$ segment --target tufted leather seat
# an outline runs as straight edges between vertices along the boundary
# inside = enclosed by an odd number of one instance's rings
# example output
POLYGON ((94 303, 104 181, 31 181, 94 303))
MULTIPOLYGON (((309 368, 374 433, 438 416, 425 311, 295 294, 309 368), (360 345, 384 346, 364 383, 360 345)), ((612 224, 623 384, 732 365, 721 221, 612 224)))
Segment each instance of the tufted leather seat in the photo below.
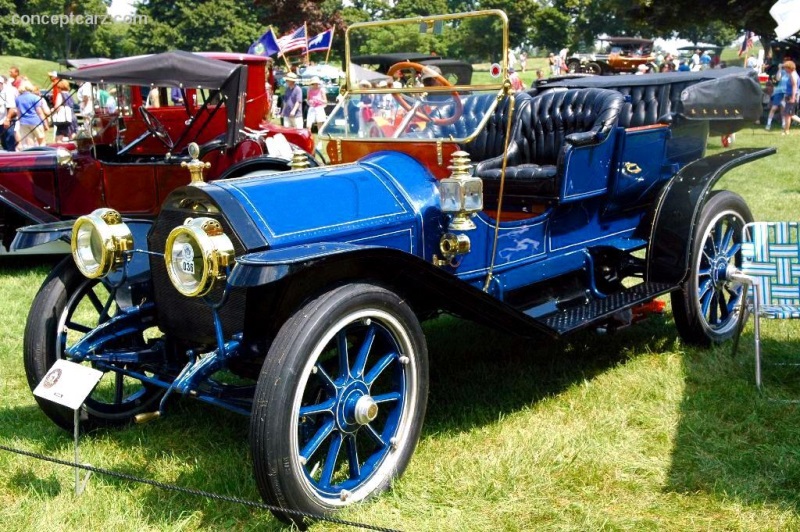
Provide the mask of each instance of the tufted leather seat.
MULTIPOLYGON (((507 157, 506 180, 506 191, 512 195, 556 197, 559 193, 557 177, 565 143, 578 147, 601 143, 617 125, 624 98, 619 92, 603 89, 590 88, 548 92, 533 97, 529 106, 521 106, 513 119, 518 122, 507 157)), ((480 162, 476 167, 476 174, 484 179, 484 187, 490 194, 498 190, 502 164, 502 155, 480 162)))
MULTIPOLYGON (((508 114, 508 99, 504 99, 489 117, 486 124, 470 142, 462 144, 461 148, 469 154, 473 163, 500 156, 504 153, 508 114)), ((463 98, 463 113, 454 124, 443 126, 434 126, 427 128, 425 135, 430 138, 464 138, 473 133, 491 105, 496 98, 496 94, 477 94, 463 98)), ((519 110, 529 108, 531 97, 525 93, 516 93, 515 99, 514 117, 518 116, 519 110)), ((517 135, 520 125, 516 118, 511 134, 512 140, 517 135)), ((449 115, 449 110, 441 113, 445 116, 449 115)))

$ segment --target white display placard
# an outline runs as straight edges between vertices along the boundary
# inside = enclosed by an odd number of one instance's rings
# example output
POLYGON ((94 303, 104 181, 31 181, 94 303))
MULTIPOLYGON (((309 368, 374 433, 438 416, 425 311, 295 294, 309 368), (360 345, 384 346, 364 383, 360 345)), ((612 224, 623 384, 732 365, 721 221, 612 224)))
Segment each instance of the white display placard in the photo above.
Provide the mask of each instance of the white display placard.
POLYGON ((95 387, 103 375, 101 371, 69 361, 61 359, 56 361, 32 393, 36 396, 56 403, 73 410, 78 410, 85 400, 95 387))

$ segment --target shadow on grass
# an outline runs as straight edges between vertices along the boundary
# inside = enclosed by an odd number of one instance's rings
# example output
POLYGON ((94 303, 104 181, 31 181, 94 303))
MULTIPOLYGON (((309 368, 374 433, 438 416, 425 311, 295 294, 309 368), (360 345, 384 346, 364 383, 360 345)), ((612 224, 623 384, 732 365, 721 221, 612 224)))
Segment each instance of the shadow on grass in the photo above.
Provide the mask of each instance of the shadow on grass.
POLYGON ((770 396, 800 399, 800 367, 780 368, 769 363, 780 353, 800 353, 800 340, 761 337, 767 362, 763 369, 766 376, 764 394, 758 392, 754 382, 753 334, 744 334, 737 357, 731 357, 731 344, 727 343, 710 351, 687 349, 684 357, 686 386, 666 490, 682 493, 706 492, 722 499, 734 498, 745 504, 767 504, 792 511, 800 511, 800 448, 796 445, 800 438, 800 405, 770 400, 770 396))
POLYGON ((54 498, 62 492, 61 484, 55 473, 51 473, 47 478, 41 478, 32 470, 29 469, 15 473, 8 481, 8 484, 27 493, 29 497, 33 497, 41 499, 47 499, 54 498))
MULTIPOLYGON (((456 433, 496 421, 499 415, 516 411, 626 362, 634 350, 660 351, 675 342, 674 328, 665 318, 655 316, 646 322, 614 334, 599 337, 592 331, 560 341, 514 337, 453 317, 443 317, 424 325, 431 363, 430 398, 423 436, 440 433, 456 433)), ((85 458, 99 467, 190 488, 256 501, 260 500, 253 475, 248 441, 249 421, 245 418, 189 400, 170 401, 167 416, 150 424, 98 431, 83 437, 95 441, 85 447, 102 456, 85 458), (110 454, 108 449, 119 449, 119 455, 110 454)), ((147 486, 140 487, 127 480, 96 474, 89 484, 111 486, 124 493, 135 489, 138 511, 146 522, 157 528, 170 526, 180 517, 199 511, 200 527, 220 529, 248 527, 263 530, 279 530, 285 527, 266 511, 147 486)), ((0 412, 0 427, 13 420, 16 439, 44 452, 65 457, 71 448, 71 435, 57 428, 33 405, 0 412)))
POLYGON ((544 399, 627 361, 632 349, 658 351, 674 342, 676 333, 673 326, 662 316, 651 316, 647 321, 613 334, 599 335, 592 330, 556 340, 547 337, 525 338, 510 335, 469 322, 445 316, 425 326, 431 368, 430 395, 423 433, 459 432, 482 424, 495 422, 500 414, 509 413, 544 399))
MULTIPOLYGON (((189 400, 170 401, 166 417, 148 424, 96 430, 81 436, 81 461, 119 473, 178 486, 256 502, 261 500, 256 487, 249 455, 248 433, 249 421, 244 417, 189 400)), ((254 509, 239 504, 138 484, 133 481, 103 474, 94 474, 89 482, 90 490, 110 486, 122 493, 135 491, 140 515, 156 529, 167 528, 194 512, 201 512, 201 526, 213 529, 242 528, 242 524, 261 530, 281 530, 286 528, 266 510, 254 509)), ((34 405, 0 410, 3 444, 72 461, 72 434, 57 427, 34 405)), ((52 465, 49 476, 42 477, 28 468, 14 474, 7 482, 13 489, 43 499, 58 496, 64 466, 52 465)), ((19 460, 36 460, 29 457, 19 457, 19 460)))

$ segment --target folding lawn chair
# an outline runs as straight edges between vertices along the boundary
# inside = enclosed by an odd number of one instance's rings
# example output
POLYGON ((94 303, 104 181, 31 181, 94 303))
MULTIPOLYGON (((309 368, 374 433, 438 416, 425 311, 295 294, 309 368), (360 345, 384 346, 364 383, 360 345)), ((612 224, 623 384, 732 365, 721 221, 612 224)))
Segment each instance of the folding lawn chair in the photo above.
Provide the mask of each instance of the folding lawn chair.
MULTIPOLYGON (((742 300, 746 302, 754 317, 755 357, 755 376, 758 389, 762 386, 761 358, 760 318, 781 319, 800 318, 800 222, 755 222, 747 224, 743 229, 742 254, 742 268, 731 276, 734 281, 742 282, 745 287, 742 300), (748 297, 748 289, 751 285, 754 290, 753 296, 748 297)), ((735 353, 738 345, 739 335, 744 325, 747 312, 741 312, 739 326, 733 348, 735 353)))

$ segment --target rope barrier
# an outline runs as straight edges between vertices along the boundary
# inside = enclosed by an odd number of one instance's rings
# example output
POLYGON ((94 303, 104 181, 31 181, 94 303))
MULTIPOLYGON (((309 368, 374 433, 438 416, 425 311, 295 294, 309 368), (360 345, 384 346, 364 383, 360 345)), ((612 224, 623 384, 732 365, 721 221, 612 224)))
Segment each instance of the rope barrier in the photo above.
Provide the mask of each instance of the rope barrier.
POLYGON ((88 471, 144 484, 163 489, 216 500, 241 504, 249 507, 268 510, 274 512, 338 524, 358 528, 383 532, 399 532, 398 530, 321 515, 271 505, 230 496, 221 495, 201 490, 183 487, 97 467, 85 464, 80 464, 29 451, 18 449, 0 444, 0 450, 61 465, 78 468, 88 471))

